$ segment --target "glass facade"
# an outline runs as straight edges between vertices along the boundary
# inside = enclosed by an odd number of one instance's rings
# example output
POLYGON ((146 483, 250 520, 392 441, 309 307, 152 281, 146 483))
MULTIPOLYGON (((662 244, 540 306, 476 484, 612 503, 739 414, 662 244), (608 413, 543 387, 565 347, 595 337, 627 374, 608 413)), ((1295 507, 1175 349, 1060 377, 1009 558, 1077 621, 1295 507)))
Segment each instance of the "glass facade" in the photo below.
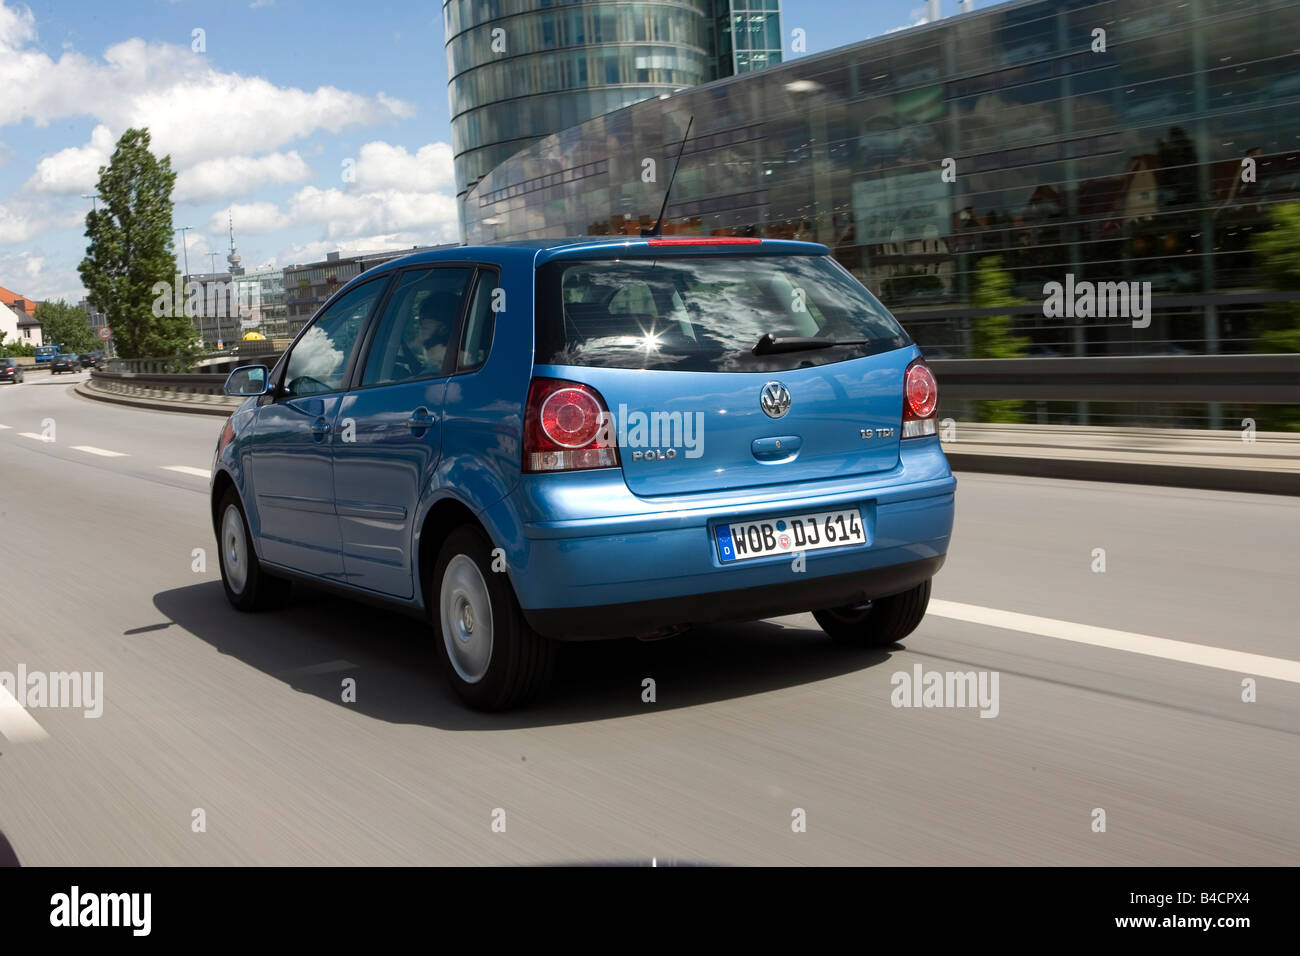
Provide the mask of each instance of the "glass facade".
POLYGON ((462 196, 490 170, 539 139, 632 104, 780 61, 781 42, 778 0, 448 0, 444 3, 452 140, 458 196, 462 196))
POLYGON ((238 290, 237 298, 241 305, 246 303, 248 308, 240 310, 241 332, 257 331, 268 337, 283 337, 288 335, 284 301, 284 272, 279 268, 247 271, 233 280, 238 290))
POLYGON ((719 36, 719 52, 722 60, 716 77, 737 75, 780 63, 782 59, 782 42, 779 0, 716 0, 721 21, 719 36))
POLYGON ((934 357, 986 357, 999 354, 981 318, 1009 314, 1016 355, 1046 356, 1254 351, 1278 301, 1300 299, 1300 293, 1270 286, 1253 243, 1274 224, 1277 204, 1300 201, 1300 5, 1284 0, 1019 0, 641 103, 547 137, 493 169, 464 198, 466 242, 592 234, 635 234, 653 222, 689 117, 695 118, 669 205, 665 233, 808 238, 822 242, 902 319, 917 342, 934 357), (1045 316, 1046 283, 1150 283, 1151 324, 1143 329, 1112 315, 1045 316), (644 159, 658 163, 658 176, 646 181, 644 159))
POLYGON ((492 168, 537 139, 648 98, 704 83, 714 77, 708 42, 712 0, 448 0, 444 4, 452 138, 458 194, 462 194, 492 168))
POLYGON ((442 248, 444 246, 426 246, 402 250, 378 252, 345 257, 337 253, 329 253, 325 261, 290 266, 283 269, 281 291, 286 335, 294 336, 329 298, 351 279, 380 264, 414 252, 442 248))

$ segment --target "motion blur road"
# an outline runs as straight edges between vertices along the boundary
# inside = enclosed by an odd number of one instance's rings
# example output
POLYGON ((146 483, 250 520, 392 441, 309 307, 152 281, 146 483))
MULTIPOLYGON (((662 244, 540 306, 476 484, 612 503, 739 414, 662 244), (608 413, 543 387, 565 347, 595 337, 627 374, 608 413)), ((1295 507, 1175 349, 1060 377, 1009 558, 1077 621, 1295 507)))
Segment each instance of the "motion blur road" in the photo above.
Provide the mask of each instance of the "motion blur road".
POLYGON ((105 704, 98 720, 71 709, 30 709, 46 738, 22 741, 13 711, 0 712, 0 769, 0 832, 22 864, 480 864, 623 861, 741 864, 1296 864, 1300 848, 1300 501, 1291 498, 960 474, 952 552, 936 583, 931 613, 904 645, 873 653, 838 649, 807 615, 694 631, 666 641, 564 645, 556 686, 539 706, 495 717, 465 711, 444 683, 429 634, 420 622, 300 588, 288 609, 254 617, 228 608, 220 583, 205 480, 222 419, 98 405, 72 393, 73 376, 36 376, 0 392, 0 671, 103 671, 105 704), (926 670, 999 672, 999 712, 893 707, 891 674, 926 670), (657 703, 641 701, 645 677, 657 681, 657 703), (356 679, 356 703, 341 701, 343 679, 356 679), (1254 676, 1257 700, 1243 702, 1243 679, 1254 676), (806 811, 806 832, 792 832, 794 809, 806 811), (1093 572, 1095 548, 1105 549, 1106 572, 1093 572), (1093 832, 1095 808, 1105 810, 1106 832, 1093 832), (206 571, 193 571, 196 548, 206 549, 206 571), (207 832, 193 832, 194 810, 203 810, 207 832), (495 810, 504 810, 505 833, 491 829, 495 810))

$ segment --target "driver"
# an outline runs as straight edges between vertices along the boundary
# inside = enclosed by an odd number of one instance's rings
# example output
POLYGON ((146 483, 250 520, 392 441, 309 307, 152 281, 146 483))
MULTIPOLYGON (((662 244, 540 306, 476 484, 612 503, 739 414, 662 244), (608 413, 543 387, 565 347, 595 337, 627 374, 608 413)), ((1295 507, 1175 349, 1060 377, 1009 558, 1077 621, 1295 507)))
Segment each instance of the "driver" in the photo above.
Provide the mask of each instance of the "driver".
POLYGON ((450 337, 451 326, 459 312, 459 294, 450 291, 438 290, 430 293, 420 302, 416 321, 409 324, 399 351, 399 362, 407 368, 409 377, 416 377, 439 374, 442 369, 450 337))

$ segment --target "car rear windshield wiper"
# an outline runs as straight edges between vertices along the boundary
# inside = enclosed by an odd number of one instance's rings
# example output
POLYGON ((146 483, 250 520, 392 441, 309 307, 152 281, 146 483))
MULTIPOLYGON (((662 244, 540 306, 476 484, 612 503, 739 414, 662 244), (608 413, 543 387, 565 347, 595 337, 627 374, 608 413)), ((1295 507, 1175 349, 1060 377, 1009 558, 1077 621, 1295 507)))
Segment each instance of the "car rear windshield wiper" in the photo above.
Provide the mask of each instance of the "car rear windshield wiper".
POLYGON ((751 351, 756 355, 764 355, 821 349, 839 346, 870 344, 867 339, 838 340, 831 338, 791 336, 785 337, 776 337, 769 333, 765 333, 753 347, 751 351))

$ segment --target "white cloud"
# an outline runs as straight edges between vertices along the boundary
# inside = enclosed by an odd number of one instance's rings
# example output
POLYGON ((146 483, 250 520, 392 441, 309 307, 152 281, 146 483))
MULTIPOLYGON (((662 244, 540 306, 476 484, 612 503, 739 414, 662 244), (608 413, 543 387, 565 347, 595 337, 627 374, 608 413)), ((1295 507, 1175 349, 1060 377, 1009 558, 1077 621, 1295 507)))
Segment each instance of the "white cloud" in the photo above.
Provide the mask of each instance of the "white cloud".
POLYGON ((37 222, 34 218, 0 203, 0 245, 25 241, 39 232, 37 222))
POLYGON ((285 153, 272 153, 261 157, 243 156, 219 157, 202 161, 182 171, 178 176, 174 197, 178 201, 196 201, 233 198, 251 193, 267 183, 282 184, 298 182, 310 178, 312 171, 296 150, 285 153))
POLYGON ((327 254, 337 251, 344 257, 363 253, 401 250, 409 250, 417 246, 435 244, 441 241, 455 241, 437 239, 421 233, 394 233, 382 235, 362 236, 347 240, 321 240, 290 245, 281 251, 276 261, 286 266, 324 260, 327 254))
POLYGON ((21 10, 0 4, 0 48, 7 47, 13 47, 29 42, 35 38, 36 33, 34 16, 29 8, 21 10))
POLYGON ((288 225, 278 206, 270 202, 256 202, 245 204, 234 204, 226 211, 214 213, 208 222, 207 229, 214 232, 227 230, 228 213, 238 225, 241 234, 259 234, 271 232, 288 225))
POLYGON ((45 201, 34 202, 23 198, 16 198, 6 203, 0 203, 0 246, 26 242, 52 228, 72 228, 84 225, 84 212, 58 212, 45 201))
POLYGON ((356 185, 363 190, 393 189, 411 191, 433 191, 451 188, 454 183, 454 172, 451 146, 446 143, 434 143, 423 146, 413 155, 402 146, 374 140, 361 148, 355 167, 356 185))
POLYGON ((196 54, 187 46, 131 39, 109 46, 98 60, 77 52, 64 52, 56 61, 34 45, 35 25, 32 15, 0 2, 0 118, 0 127, 28 120, 41 127, 62 119, 90 116, 113 131, 135 126, 148 126, 156 152, 170 154, 178 166, 216 156, 242 156, 251 142, 267 152, 322 130, 334 133, 352 127, 408 118, 416 113, 412 104, 380 93, 370 97, 324 85, 312 91, 275 85, 264 79, 218 70, 208 54, 196 54))
POLYGON ((925 7, 911 9, 910 15, 912 22, 902 26, 887 29, 882 35, 888 35, 913 28, 914 27, 927 24, 929 21, 926 15, 925 7))
MULTIPOLYGON (((282 210, 270 203, 237 204, 231 209, 238 233, 263 233, 290 227, 323 226, 323 238, 336 243, 358 237, 417 231, 425 242, 454 242, 458 236, 457 211, 454 197, 448 194, 390 189, 366 193, 352 193, 339 189, 325 189, 309 186, 298 191, 282 210)), ((209 231, 223 227, 226 221, 224 211, 213 215, 208 225, 209 231)))
POLYGON ((14 254, 0 254, 0 276, 4 281, 0 282, 18 293, 35 301, 63 299, 75 305, 85 293, 75 264, 60 269, 48 266, 48 255, 38 249, 14 254))
MULTIPOLYGON (((87 203, 74 198, 94 190, 99 168, 108 162, 117 138, 127 127, 149 127, 155 155, 170 155, 178 176, 174 199, 185 203, 227 202, 252 195, 264 187, 307 183, 314 174, 304 156, 320 154, 320 141, 300 142, 314 135, 399 121, 416 115, 414 105, 379 92, 367 96, 325 85, 309 91, 219 69, 219 52, 196 54, 187 44, 157 43, 133 38, 87 53, 68 48, 53 55, 37 44, 37 24, 31 11, 0 0, 0 129, 26 121, 42 127, 90 118, 93 129, 87 142, 42 156, 24 185, 0 202, 0 250, 20 244, 30 252, 32 239, 49 230, 82 229, 87 203)), ((377 139, 365 144, 356 155, 355 178, 332 189, 304 186, 282 202, 235 202, 232 207, 237 235, 273 233, 293 228, 317 233, 322 247, 367 250, 457 240, 457 221, 450 145, 432 142, 414 151, 377 139)), ((227 225, 225 210, 197 222, 224 256, 227 225)), ((207 267, 208 236, 190 231, 188 244, 191 269, 207 267)), ((22 265, 45 276, 52 249, 22 265)), ((57 281, 58 292, 75 281, 65 278, 57 281)))
POLYGON ((87 145, 82 147, 70 147, 45 157, 38 162, 36 172, 26 185, 36 192, 59 194, 80 194, 93 191, 97 181, 99 167, 107 164, 114 147, 115 139, 108 128, 102 124, 96 126, 87 145))

